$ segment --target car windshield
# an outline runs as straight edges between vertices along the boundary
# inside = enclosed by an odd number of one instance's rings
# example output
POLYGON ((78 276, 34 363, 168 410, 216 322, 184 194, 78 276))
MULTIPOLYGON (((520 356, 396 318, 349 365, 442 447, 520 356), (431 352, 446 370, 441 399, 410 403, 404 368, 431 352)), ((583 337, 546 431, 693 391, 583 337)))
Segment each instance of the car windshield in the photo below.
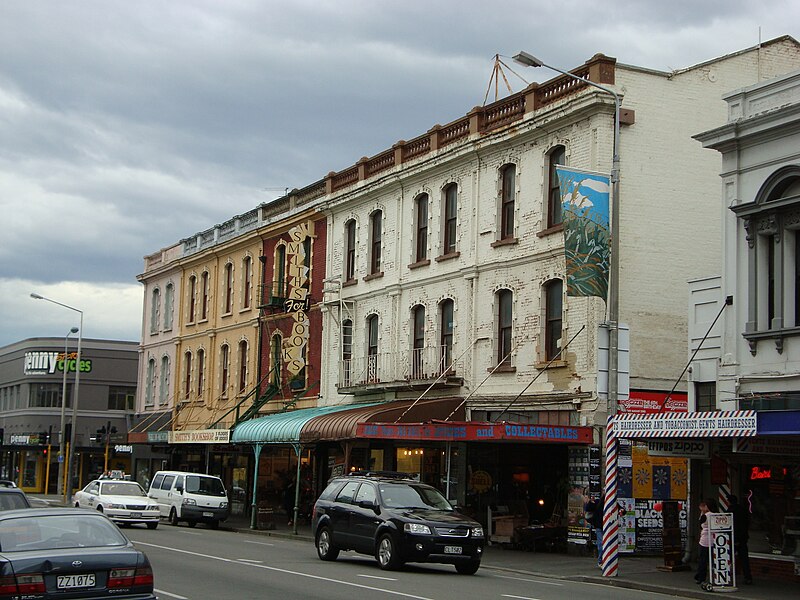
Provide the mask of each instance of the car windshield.
POLYGON ((214 477, 206 477, 190 475, 186 477, 185 492, 194 493, 203 495, 224 497, 226 494, 225 490, 220 480, 214 477))
POLYGON ((0 510, 8 510, 24 508, 28 508, 30 505, 26 500, 25 496, 21 493, 4 493, 0 495, 0 510))
POLYGON ((393 483, 380 485, 380 493, 384 506, 391 508, 420 508, 453 511, 452 507, 440 492, 434 488, 423 485, 393 483))
POLYGON ((45 550, 70 548, 123 546, 127 544, 127 540, 115 525, 100 515, 69 514, 45 515, 40 514, 34 517, 28 517, 0 520, 0 552, 22 552, 32 550, 45 550))
POLYGON ((144 497, 146 494, 139 484, 134 482, 110 482, 106 483, 102 483, 100 493, 104 495, 114 495, 125 496, 144 497))

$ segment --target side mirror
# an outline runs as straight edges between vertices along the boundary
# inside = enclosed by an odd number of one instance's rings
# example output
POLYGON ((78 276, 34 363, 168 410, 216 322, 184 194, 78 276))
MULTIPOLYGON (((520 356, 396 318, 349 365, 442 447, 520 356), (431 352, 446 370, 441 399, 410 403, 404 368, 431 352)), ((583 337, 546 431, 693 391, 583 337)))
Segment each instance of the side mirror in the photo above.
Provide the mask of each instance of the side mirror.
POLYGON ((175 488, 176 492, 180 494, 182 494, 184 490, 183 486, 179 485, 178 484, 175 488))
POLYGON ((368 500, 362 500, 357 503, 360 508, 369 509, 375 510, 377 513, 378 506, 375 502, 368 500))
POLYGON ((449 503, 454 510, 456 510, 459 508, 457 500, 453 499, 452 500, 448 500, 449 503))

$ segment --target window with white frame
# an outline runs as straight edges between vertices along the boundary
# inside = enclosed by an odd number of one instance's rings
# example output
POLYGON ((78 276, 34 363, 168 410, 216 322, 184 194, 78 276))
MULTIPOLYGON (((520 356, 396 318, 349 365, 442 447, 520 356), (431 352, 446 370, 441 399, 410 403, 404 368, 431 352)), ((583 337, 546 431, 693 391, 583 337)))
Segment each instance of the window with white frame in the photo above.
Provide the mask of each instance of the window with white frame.
POLYGON ((159 288, 154 288, 152 291, 151 304, 150 327, 150 333, 154 334, 159 331, 160 319, 160 313, 161 297, 159 288))
POLYGON ((516 165, 512 164, 506 164, 500 170, 500 181, 501 185, 500 202, 500 228, 498 238, 500 240, 514 239, 515 222, 516 192, 516 165))
POLYGON ((233 267, 232 263, 226 263, 224 270, 224 283, 225 287, 224 304, 224 314, 231 314, 233 307, 233 267))
POLYGON ((208 271, 204 271, 201 276, 201 299, 202 297, 200 319, 203 320, 208 320, 209 300, 209 275, 208 271))
POLYGON ((759 340, 772 338, 779 353, 783 352, 783 341, 786 336, 800 336, 800 166, 790 166, 777 171, 764 182, 754 201, 732 207, 746 233, 747 251, 747 279, 747 318, 744 335, 750 345, 751 354, 756 354, 759 340))
POLYGON ((342 387, 348 387, 351 385, 352 365, 353 324, 351 319, 344 319, 341 326, 342 344, 342 387))
POLYGON ((379 366, 379 319, 377 315, 370 315, 367 320, 367 378, 368 382, 375 382, 380 381, 379 366))
POLYGON ((382 249, 382 227, 383 219, 381 210, 376 210, 370 216, 370 275, 376 275, 381 273, 382 249))
POLYGON ((439 304, 440 320, 440 362, 439 369, 443 372, 452 365, 454 321, 454 304, 452 299, 445 299, 439 304))
POLYGON ((220 394, 223 398, 227 397, 229 378, 229 346, 226 344, 222 344, 220 352, 221 369, 220 382, 220 394))
POLYGON ((345 251, 344 260, 345 264, 344 271, 344 281, 349 282, 354 281, 356 277, 356 221, 350 218, 345 225, 345 251))
POLYGON ((187 323, 194 323, 196 318, 197 292, 197 277, 194 275, 190 275, 188 283, 188 300, 189 304, 187 314, 187 323))
POLYGON ((154 402, 154 393, 156 362, 154 358, 150 358, 147 364, 147 368, 145 386, 145 406, 148 407, 153 406, 154 402))
POLYGON ((238 387, 240 393, 244 392, 247 386, 248 374, 248 344, 246 340, 242 340, 239 344, 238 354, 239 362, 239 378, 238 387))
POLYGON ((196 378, 197 388, 196 388, 198 399, 202 397, 204 391, 205 383, 205 352, 202 348, 197 350, 197 355, 196 359, 197 363, 197 380, 196 378))
POLYGON ((415 202, 415 247, 414 262, 421 262, 427 260, 428 236, 428 224, 429 202, 428 194, 423 193, 416 197, 415 202))
POLYGON ((513 310, 513 293, 507 289, 497 290, 496 297, 497 316, 496 363, 501 366, 506 367, 512 367, 512 360, 513 310))
POLYGON ((458 188, 457 184, 453 183, 446 186, 443 193, 444 206, 443 215, 443 243, 442 254, 447 255, 455 253, 457 249, 456 239, 457 235, 458 192, 458 188))
POLYGON ((251 308, 252 296, 252 259, 249 255, 243 258, 242 269, 242 310, 251 308))
POLYGON ((192 360, 193 356, 191 351, 186 351, 184 355, 184 400, 187 401, 191 398, 192 384, 192 367, 193 369, 192 360))
POLYGON ((422 305, 417 305, 412 310, 412 342, 411 379, 420 379, 424 377, 425 325, 425 307, 422 305))
POLYGON ((174 309, 174 287, 172 283, 168 283, 165 287, 164 300, 164 330, 167 331, 172 330, 174 309))
POLYGON ((546 207, 547 219, 547 227, 550 228, 561 224, 563 219, 562 210, 562 203, 559 182, 556 170, 556 165, 564 165, 566 160, 566 150, 564 146, 559 145, 551 149, 547 154, 548 168, 547 195, 547 203, 546 207))

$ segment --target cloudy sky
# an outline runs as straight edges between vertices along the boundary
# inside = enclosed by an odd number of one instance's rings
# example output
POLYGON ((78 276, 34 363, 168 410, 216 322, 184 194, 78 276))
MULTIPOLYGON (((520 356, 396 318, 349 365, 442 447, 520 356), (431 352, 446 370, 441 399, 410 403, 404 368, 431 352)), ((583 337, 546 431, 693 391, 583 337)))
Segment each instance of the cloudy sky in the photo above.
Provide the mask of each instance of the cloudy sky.
MULTIPOLYGON (((753 0, 589 0, 477 2, 470 0, 290 0, 72 0, 3 0, 0 4, 0 298, 0 346, 33 336, 63 336, 77 321, 77 313, 29 297, 32 291, 84 311, 84 337, 135 340, 140 339, 142 289, 134 277, 144 269, 142 257, 281 195, 281 189, 305 186, 432 127, 456 119, 484 101, 496 53, 508 57, 523 49, 556 66, 569 70, 600 51, 622 62, 662 70, 679 69, 757 44, 786 33, 800 39, 800 4, 795 0, 772 0, 768 10, 753 0)), ((509 65, 530 82, 550 79, 551 73, 518 67, 509 65)), ((526 83, 508 74, 516 92, 526 83)))

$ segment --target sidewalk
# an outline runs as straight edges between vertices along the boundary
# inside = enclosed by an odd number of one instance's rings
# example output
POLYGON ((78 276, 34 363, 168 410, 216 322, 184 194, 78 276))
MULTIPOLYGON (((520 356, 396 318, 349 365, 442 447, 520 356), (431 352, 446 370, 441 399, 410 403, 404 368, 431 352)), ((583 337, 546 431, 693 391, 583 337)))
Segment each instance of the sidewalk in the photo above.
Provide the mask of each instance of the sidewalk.
MULTIPOLYGON (((574 556, 562 553, 528 552, 497 545, 486 546, 481 568, 518 575, 586 582, 690 598, 709 598, 712 593, 702 591, 693 579, 694 571, 664 572, 657 568, 664 563, 661 557, 621 556, 619 563, 619 576, 611 578, 602 577, 594 557, 574 556)), ((799 595, 796 584, 767 577, 755 572, 753 585, 740 585, 738 591, 723 594, 724 598, 732 600, 797 600, 799 595)), ((313 543, 309 524, 299 524, 295 535, 292 526, 286 524, 284 516, 277 512, 273 521, 275 529, 263 530, 250 530, 250 520, 243 517, 232 516, 221 528, 245 534, 278 537, 313 543)), ((62 497, 33 495, 40 502, 55 506, 62 506, 62 497)))

